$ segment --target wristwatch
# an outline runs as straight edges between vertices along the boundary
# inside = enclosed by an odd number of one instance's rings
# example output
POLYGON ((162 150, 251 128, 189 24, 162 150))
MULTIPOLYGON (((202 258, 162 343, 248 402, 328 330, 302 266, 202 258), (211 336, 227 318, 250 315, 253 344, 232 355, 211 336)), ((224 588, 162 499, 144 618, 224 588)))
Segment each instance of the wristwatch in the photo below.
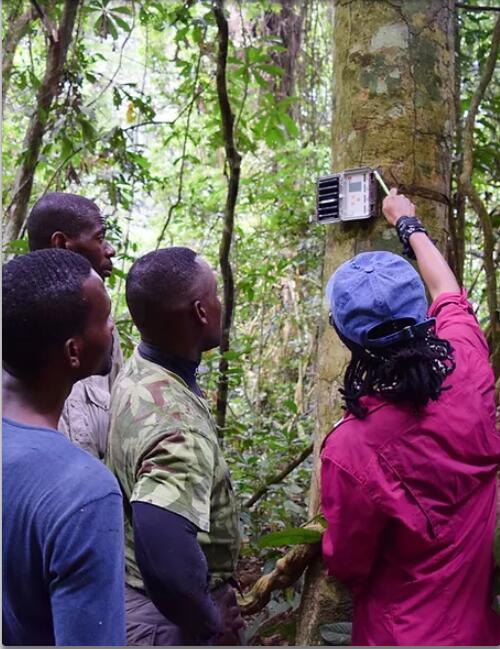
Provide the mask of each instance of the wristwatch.
POLYGON ((416 232, 422 232, 428 235, 427 231, 418 217, 414 216, 403 216, 398 219, 395 226, 398 236, 403 246, 403 255, 411 259, 416 259, 415 255, 409 243, 409 239, 412 234, 416 232))

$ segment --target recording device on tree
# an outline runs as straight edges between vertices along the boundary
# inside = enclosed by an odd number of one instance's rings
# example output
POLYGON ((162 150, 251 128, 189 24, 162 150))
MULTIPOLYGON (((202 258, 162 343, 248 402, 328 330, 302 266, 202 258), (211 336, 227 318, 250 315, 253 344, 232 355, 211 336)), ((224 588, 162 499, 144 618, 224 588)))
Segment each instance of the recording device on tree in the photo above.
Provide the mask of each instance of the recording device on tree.
POLYGON ((387 196, 389 191, 380 174, 377 170, 369 167, 361 167, 343 171, 318 178, 316 185, 316 218, 318 223, 335 223, 367 219, 375 216, 378 197, 378 186, 381 186, 387 196))

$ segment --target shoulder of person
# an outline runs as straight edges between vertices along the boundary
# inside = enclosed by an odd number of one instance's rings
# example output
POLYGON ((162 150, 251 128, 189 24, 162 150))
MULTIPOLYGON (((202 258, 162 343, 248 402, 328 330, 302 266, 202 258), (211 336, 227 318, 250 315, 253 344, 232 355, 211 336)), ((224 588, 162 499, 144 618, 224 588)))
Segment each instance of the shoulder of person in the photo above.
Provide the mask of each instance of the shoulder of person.
POLYGON ((81 491, 79 499, 88 501, 103 497, 109 494, 116 494, 121 495, 120 487, 115 477, 109 469, 99 460, 86 451, 69 442, 68 443, 71 447, 68 451, 68 469, 65 482, 66 486, 72 485, 72 489, 76 492, 81 491))
POLYGON ((368 407, 367 418, 360 420, 351 415, 345 416, 330 433, 324 443, 321 455, 323 461, 331 461, 360 480, 364 480, 371 474, 373 466, 386 444, 392 441, 403 433, 407 426, 408 412, 391 404, 374 398, 367 401, 368 407))
POLYGON ((108 410, 110 397, 109 385, 107 376, 96 376, 90 376, 74 384, 70 394, 66 400, 65 404, 74 408, 83 407, 90 403, 104 410, 108 410))
POLYGON ((172 426, 197 429, 199 426, 195 424, 195 420, 203 421, 211 416, 208 409, 198 397, 192 393, 184 383, 172 373, 158 365, 142 358, 136 353, 127 362, 117 378, 113 389, 112 406, 115 413, 120 416, 130 416, 134 418, 148 416, 148 424, 154 425, 161 422, 164 427, 166 420, 170 420, 172 426))

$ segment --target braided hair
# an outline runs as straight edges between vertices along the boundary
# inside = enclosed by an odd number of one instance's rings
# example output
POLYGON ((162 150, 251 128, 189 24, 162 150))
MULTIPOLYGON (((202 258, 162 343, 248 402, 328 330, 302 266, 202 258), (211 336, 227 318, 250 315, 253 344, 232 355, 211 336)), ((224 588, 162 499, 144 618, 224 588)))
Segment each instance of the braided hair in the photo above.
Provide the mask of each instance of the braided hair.
POLYGON ((417 411, 426 406, 430 399, 436 402, 443 390, 449 389, 442 387, 443 381, 455 368, 453 349, 449 342, 436 336, 432 330, 428 330, 425 335, 409 341, 399 342, 384 348, 364 348, 347 339, 337 330, 340 337, 353 354, 344 376, 344 386, 340 391, 344 400, 346 410, 359 419, 366 418, 367 408, 360 403, 360 397, 367 395, 375 395, 394 403, 407 403, 414 406, 417 411))

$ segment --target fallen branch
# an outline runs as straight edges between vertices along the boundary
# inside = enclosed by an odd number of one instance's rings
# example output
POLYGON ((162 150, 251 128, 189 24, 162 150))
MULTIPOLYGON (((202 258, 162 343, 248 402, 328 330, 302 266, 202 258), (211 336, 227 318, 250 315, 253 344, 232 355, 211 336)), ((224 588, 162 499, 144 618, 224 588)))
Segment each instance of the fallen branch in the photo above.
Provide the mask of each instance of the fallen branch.
MULTIPOLYGON (((295 546, 277 561, 274 570, 258 579, 249 592, 237 599, 243 615, 250 615, 259 611, 267 605, 274 590, 282 590, 291 586, 300 578, 306 568, 321 553, 321 543, 315 543, 295 546)), ((318 524, 311 524, 304 527, 324 532, 324 528, 318 524)))
POLYGON ((313 450, 313 443, 312 443, 302 451, 298 457, 293 460, 281 471, 265 479, 264 483, 245 503, 245 507, 252 507, 269 489, 271 485, 280 483, 290 473, 306 459, 310 456, 313 450))

